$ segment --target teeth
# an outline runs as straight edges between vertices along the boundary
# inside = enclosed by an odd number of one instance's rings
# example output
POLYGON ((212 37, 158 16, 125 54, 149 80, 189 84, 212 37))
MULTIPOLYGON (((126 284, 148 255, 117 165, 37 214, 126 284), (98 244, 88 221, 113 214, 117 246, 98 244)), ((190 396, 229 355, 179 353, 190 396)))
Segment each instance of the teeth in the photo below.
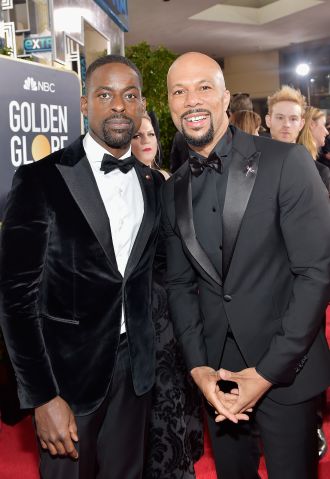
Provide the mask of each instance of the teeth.
POLYGON ((188 119, 187 120, 187 121, 192 122, 197 122, 205 119, 207 117, 203 116, 195 116, 197 117, 192 117, 188 119))

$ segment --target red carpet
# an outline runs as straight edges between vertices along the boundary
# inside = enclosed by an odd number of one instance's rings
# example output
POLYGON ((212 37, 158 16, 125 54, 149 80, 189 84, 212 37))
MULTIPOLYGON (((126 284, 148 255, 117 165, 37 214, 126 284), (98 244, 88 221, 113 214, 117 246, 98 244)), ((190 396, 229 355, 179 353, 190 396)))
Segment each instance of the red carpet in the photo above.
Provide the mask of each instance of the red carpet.
MULTIPOLYGON (((0 433, 0 479, 39 479, 38 468, 37 447, 30 416, 23 420, 14 426, 10 426, 3 424, 0 433)), ((205 454, 195 465, 197 479, 217 479, 208 437, 206 435, 205 444, 205 454)), ((330 450, 326 455, 319 463, 319 479, 330 479, 330 450)), ((330 391, 328 392, 327 414, 325 419, 324 428, 328 443, 330 446, 330 391)), ((267 479, 267 474, 262 457, 260 468, 260 474, 262 479, 267 479)), ((329 344, 330 344, 330 306, 327 315, 327 332, 329 344)))

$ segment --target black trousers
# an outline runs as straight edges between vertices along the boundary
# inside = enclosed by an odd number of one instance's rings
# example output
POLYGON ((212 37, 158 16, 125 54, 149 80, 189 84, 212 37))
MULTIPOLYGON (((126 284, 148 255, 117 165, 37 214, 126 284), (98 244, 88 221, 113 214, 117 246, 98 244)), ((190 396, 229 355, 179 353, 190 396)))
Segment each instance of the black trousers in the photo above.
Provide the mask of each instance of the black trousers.
MULTIPOLYGON (((276 403, 268 398, 263 398, 258 404, 248 423, 243 422, 236 425, 227 421, 220 423, 214 423, 214 410, 207 406, 207 419, 216 466, 218 479, 259 479, 258 471, 260 452, 259 432, 265 457, 268 475, 268 479, 316 479, 318 466, 316 423, 316 399, 310 400, 303 403, 292 405, 284 405, 276 403)), ((247 367, 233 338, 228 337, 226 343, 220 367, 234 371, 238 371, 247 367)))
POLYGON ((76 416, 79 440, 78 447, 79 459, 75 461, 66 457, 53 457, 46 451, 41 450, 40 457, 40 474, 42 479, 142 479, 151 403, 151 392, 139 397, 135 395, 132 382, 127 340, 126 335, 122 336, 111 386, 106 398, 96 411, 85 416, 76 416))

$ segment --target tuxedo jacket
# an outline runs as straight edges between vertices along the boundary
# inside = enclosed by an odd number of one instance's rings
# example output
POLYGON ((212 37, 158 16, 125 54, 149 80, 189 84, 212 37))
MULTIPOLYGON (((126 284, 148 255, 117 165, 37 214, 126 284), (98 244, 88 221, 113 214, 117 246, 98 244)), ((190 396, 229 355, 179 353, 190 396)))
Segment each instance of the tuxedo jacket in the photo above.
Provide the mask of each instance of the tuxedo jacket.
POLYGON ((316 160, 315 163, 316 166, 321 178, 327 189, 330 194, 330 168, 327 166, 321 163, 320 161, 316 160))
POLYGON ((161 175, 138 162, 134 166, 142 190, 144 205, 144 214, 123 278, 118 270, 112 240, 109 220, 80 138, 68 147, 52 154, 41 161, 19 168, 15 175, 3 222, 2 237, 1 279, 4 311, 2 324, 7 345, 17 378, 20 401, 23 408, 35 407, 59 395, 68 402, 76 414, 86 414, 96 409, 106 395, 113 373, 119 342, 123 304, 124 310, 133 382, 136 394, 141 395, 150 390, 154 381, 154 331, 151 318, 151 272, 159 226, 161 175))
MULTIPOLYGON (((220 272, 196 234, 196 222, 203 221, 193 213, 191 174, 188 161, 163 186, 163 230, 167 247, 167 283, 170 313, 189 368, 206 365, 219 369, 221 356, 229 326, 248 367, 254 367, 274 385, 267 395, 281 403, 296 403, 314 396, 327 387, 330 382, 330 358, 329 349, 321 326, 323 314, 329 299, 330 286, 330 216, 328 195, 312 159, 304 147, 246 134, 235 128, 232 143, 232 157, 229 165, 228 178, 222 217, 222 267, 220 272)), ((207 233, 211 236, 215 233, 211 227, 207 233)))

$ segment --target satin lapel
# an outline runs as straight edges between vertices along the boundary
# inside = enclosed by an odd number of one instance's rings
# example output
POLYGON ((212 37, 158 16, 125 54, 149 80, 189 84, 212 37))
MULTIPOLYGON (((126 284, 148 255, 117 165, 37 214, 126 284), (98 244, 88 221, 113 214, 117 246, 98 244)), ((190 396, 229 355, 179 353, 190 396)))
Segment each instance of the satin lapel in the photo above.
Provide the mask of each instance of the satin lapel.
POLYGON ((141 224, 137 235, 129 258, 126 267, 124 275, 125 281, 132 272, 138 263, 145 248, 155 222, 155 208, 156 204, 154 180, 149 168, 136 162, 135 168, 140 184, 142 192, 144 205, 144 212, 141 224))
POLYGON ((181 166, 181 175, 178 175, 175 181, 174 190, 175 206, 177 222, 182 238, 186 246, 190 253, 208 275, 216 282, 220 285, 222 285, 221 280, 215 268, 197 240, 193 220, 192 197, 191 176, 188 161, 183 168, 181 166))
POLYGON ((228 272, 241 226, 242 221, 255 181, 257 174, 260 155, 260 152, 256 151, 252 136, 243 134, 237 131, 234 136, 233 142, 232 157, 229 168, 228 179, 223 214, 223 278, 225 278, 228 272))
POLYGON ((120 274, 118 270, 113 246, 109 219, 107 214, 101 197, 92 171, 86 156, 72 166, 61 164, 56 165, 72 195, 82 212, 114 269, 120 274))

